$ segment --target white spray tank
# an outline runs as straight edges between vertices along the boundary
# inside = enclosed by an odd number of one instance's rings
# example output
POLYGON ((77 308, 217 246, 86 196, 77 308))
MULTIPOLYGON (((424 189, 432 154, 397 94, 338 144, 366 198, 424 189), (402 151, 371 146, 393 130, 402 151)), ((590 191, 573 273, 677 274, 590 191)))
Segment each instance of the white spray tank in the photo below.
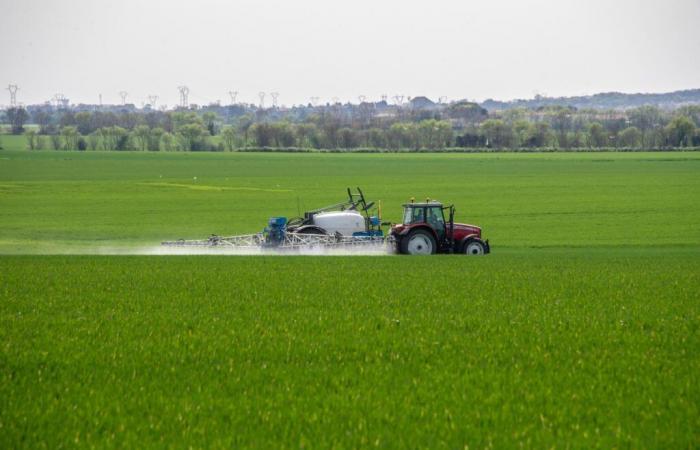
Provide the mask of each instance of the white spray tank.
POLYGON ((366 232, 365 220, 364 216, 359 212, 351 210, 343 211, 323 212, 314 214, 313 219, 314 225, 324 229, 330 236, 337 232, 345 236, 352 236, 354 232, 366 232))

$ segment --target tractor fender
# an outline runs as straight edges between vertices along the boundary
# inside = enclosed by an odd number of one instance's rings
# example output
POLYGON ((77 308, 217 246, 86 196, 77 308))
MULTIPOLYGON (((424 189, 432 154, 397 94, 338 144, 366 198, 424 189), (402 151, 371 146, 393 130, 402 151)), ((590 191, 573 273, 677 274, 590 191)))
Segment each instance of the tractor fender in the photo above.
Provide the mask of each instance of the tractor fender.
POLYGON ((434 229, 428 226, 424 225, 418 225, 414 226, 407 226, 397 234, 397 237, 402 238, 408 235, 414 230, 419 230, 417 229, 428 231, 434 238, 436 242, 440 242, 439 241, 438 237, 434 229))
POLYGON ((293 232, 297 234, 315 234, 326 235, 328 234, 326 230, 320 227, 313 225, 305 225, 295 229, 293 232))
POLYGON ((471 234, 461 239, 456 249, 456 251, 461 252, 463 251, 465 247, 469 242, 470 241, 475 239, 480 240, 480 237, 476 234, 471 234))

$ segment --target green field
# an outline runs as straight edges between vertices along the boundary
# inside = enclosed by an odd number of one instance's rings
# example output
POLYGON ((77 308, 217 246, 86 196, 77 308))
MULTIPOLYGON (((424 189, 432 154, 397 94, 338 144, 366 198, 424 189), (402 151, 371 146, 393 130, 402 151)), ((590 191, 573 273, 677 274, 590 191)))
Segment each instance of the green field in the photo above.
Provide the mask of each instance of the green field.
POLYGON ((112 447, 273 448, 515 448, 698 448, 700 438, 700 153, 431 155, 427 154, 174 154, 1 151, 0 164, 0 448, 112 447), (362 186, 370 198, 383 200, 384 220, 399 220, 401 204, 411 196, 435 198, 457 204, 457 219, 481 225, 494 253, 480 258, 447 255, 431 257, 179 256, 98 256, 107 249, 127 252, 167 239, 260 231, 268 217, 340 201, 346 186, 362 186))
POLYGON ((248 233, 260 231, 271 215, 295 216, 299 211, 342 201, 347 187, 361 186, 371 199, 382 199, 384 220, 400 220, 401 205, 413 195, 419 199, 427 196, 456 204, 458 221, 479 224, 496 248, 641 246, 645 247, 700 246, 700 153, 435 155, 431 154, 280 154, 44 152, 0 152, 0 253, 90 252, 101 246, 158 244, 163 239, 207 237, 211 234, 248 233))

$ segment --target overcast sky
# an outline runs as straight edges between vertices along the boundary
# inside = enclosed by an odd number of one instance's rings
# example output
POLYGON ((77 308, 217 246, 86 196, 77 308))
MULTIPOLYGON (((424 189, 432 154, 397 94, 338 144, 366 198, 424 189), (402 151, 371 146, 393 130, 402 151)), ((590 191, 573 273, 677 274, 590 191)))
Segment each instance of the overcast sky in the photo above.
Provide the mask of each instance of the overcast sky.
POLYGON ((178 101, 177 85, 190 86, 190 103, 229 102, 228 90, 237 90, 241 101, 258 103, 258 92, 280 92, 280 104, 308 103, 311 96, 355 102, 360 94, 376 100, 383 94, 473 100, 527 98, 537 93, 553 96, 585 95, 603 91, 660 92, 700 87, 700 0, 489 0, 373 1, 289 0, 244 1, 140 0, 0 0, 0 85, 3 89, 0 104, 10 103, 6 85, 19 84, 18 102, 41 103, 60 91, 73 102, 97 103, 100 92, 105 103, 119 103, 118 91, 129 91, 128 101, 140 105, 150 93, 160 96, 159 102, 172 105, 178 101))

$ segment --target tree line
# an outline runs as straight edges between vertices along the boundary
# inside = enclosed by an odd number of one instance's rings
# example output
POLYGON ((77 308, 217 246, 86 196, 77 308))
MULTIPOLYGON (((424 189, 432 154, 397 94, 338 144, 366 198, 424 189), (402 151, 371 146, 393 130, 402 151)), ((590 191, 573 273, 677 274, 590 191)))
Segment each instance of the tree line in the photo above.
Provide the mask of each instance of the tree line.
POLYGON ((25 134, 28 149, 179 151, 230 151, 250 149, 367 149, 419 151, 449 148, 536 149, 577 149, 600 148, 641 149, 685 148, 700 146, 700 106, 694 105, 668 110, 647 106, 621 111, 580 110, 570 107, 515 108, 491 113, 472 103, 458 102, 440 110, 405 110, 390 114, 378 114, 368 107, 353 109, 316 108, 308 115, 285 116, 284 112, 260 111, 225 118, 212 111, 185 110, 181 111, 116 112, 86 111, 35 111, 32 118, 24 108, 8 108, 3 117, 15 134, 25 134), (24 129, 30 119, 36 126, 24 129))

